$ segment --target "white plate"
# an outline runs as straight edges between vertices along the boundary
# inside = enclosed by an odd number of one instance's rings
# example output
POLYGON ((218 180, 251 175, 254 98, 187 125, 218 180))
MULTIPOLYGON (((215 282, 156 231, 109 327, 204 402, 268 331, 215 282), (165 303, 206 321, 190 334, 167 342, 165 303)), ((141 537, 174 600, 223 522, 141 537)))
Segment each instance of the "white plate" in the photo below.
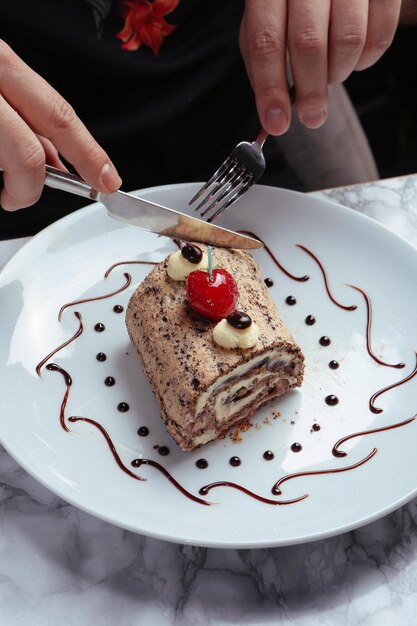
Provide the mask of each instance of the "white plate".
MULTIPOLYGON (((322 538, 362 525, 400 506, 417 494, 417 465, 415 461, 416 420, 398 428, 353 438, 341 447, 349 454, 342 459, 332 456, 332 445, 343 436, 404 421, 416 413, 417 376, 384 394, 375 402, 384 412, 375 415, 368 408, 369 397, 376 391, 406 377, 415 368, 417 341, 416 308, 417 252, 412 246, 371 220, 341 206, 278 189, 257 186, 223 220, 224 226, 252 231, 263 238, 290 273, 310 275, 308 282, 297 282, 282 273, 263 249, 255 254, 266 276, 275 281, 271 290, 283 317, 305 353, 307 365, 304 386, 260 410, 254 426, 242 434, 240 443, 228 437, 191 453, 182 453, 164 429, 151 391, 128 341, 123 315, 113 312, 114 304, 125 306, 136 284, 145 276, 151 266, 129 265, 116 267, 106 280, 103 273, 114 263, 135 259, 159 261, 175 248, 170 241, 112 221, 100 205, 93 205, 66 217, 36 236, 10 261, 0 276, 0 353, 1 406, 0 439, 12 456, 33 476, 75 506, 122 527, 167 540, 217 547, 253 547, 286 545, 322 538), (130 467, 134 458, 148 458, 163 465, 188 491, 197 496, 201 486, 214 481, 235 482, 269 500, 280 501, 308 495, 306 499, 284 507, 263 503, 231 487, 218 487, 202 498, 219 505, 206 507, 187 498, 153 466, 130 467), (70 374, 73 382, 64 413, 71 433, 61 429, 59 418, 66 385, 60 373, 43 369, 39 378, 34 369, 42 358, 73 335, 79 326, 74 311, 81 312, 85 331, 51 359, 70 374), (367 316, 364 296, 347 285, 357 285, 369 295, 373 308, 371 340, 373 352, 390 363, 405 362, 404 370, 378 365, 367 353, 365 334, 367 316), (101 432, 89 422, 68 423, 70 415, 85 416, 100 423, 107 430, 124 465, 148 480, 136 481, 119 468, 101 432), (132 275, 132 286, 113 297, 77 305, 64 311, 61 323, 56 319, 60 307, 69 301, 107 294, 123 286, 125 271, 132 275), (375 448, 377 452, 365 463, 349 471, 302 476, 285 482, 281 497, 270 493, 276 480, 291 473, 340 470, 362 462, 375 448), (345 305, 357 304, 357 311, 344 311, 333 303, 325 291, 322 273, 315 260, 296 244, 306 246, 325 266, 333 296, 345 305), (328 406, 323 399, 333 393, 340 399, 338 406, 328 406), (196 468, 198 458, 205 458, 210 465, 205 470, 196 468), (136 430, 143 425, 150 429, 148 437, 139 437, 136 430), (242 465, 233 468, 228 461, 233 456, 241 457, 242 465), (331 337, 331 345, 323 348, 318 340, 324 335, 331 337), (119 402, 128 402, 130 410, 122 414, 117 408, 119 402), (103 385, 107 375, 116 378, 113 388, 103 385), (157 445, 169 447, 169 456, 159 455, 157 445), (294 307, 284 303, 289 294, 297 298, 294 307), (263 452, 272 450, 276 458, 264 461, 263 452), (336 371, 327 366, 333 358, 341 364, 336 371), (309 327, 304 320, 311 313, 317 322, 309 327), (97 352, 107 353, 106 362, 96 361, 97 352), (303 445, 299 453, 290 450, 294 441, 303 445), (106 326, 101 334, 93 329, 98 321, 106 326), (313 423, 318 423, 322 430, 311 432, 313 423)), ((183 210, 197 185, 178 185, 147 190, 140 195, 183 210)))

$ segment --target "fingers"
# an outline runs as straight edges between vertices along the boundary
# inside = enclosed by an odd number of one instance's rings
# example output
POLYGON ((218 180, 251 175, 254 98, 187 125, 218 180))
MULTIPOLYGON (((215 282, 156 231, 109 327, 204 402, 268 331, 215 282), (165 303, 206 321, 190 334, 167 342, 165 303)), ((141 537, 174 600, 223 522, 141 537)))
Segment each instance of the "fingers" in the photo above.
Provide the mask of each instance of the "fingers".
POLYGON ((288 93, 286 62, 286 46, 287 4, 286 0, 246 0, 245 9, 240 32, 240 46, 250 80, 255 93, 257 108, 261 124, 268 133, 274 135, 280 135, 288 129, 291 115, 291 105, 288 93))
POLYGON ((296 96, 296 109, 301 122, 309 128, 319 128, 327 118, 327 84, 343 82, 354 69, 363 69, 375 63, 389 46, 393 39, 398 22, 402 0, 293 0, 285 2, 281 0, 246 0, 240 35, 240 46, 251 83, 255 93, 257 108, 262 126, 269 134, 280 135, 288 129, 291 113, 288 95, 286 58, 287 54, 294 81, 296 96))
POLYGON ((297 111, 300 121, 309 128, 318 128, 323 124, 327 116, 327 86, 328 82, 327 65, 328 32, 330 12, 330 0, 292 0, 288 4, 288 46, 290 62, 295 86, 297 111))
POLYGON ((45 175, 45 152, 37 137, 27 126, 5 100, 0 95, 0 164, 4 170, 4 186, 0 198, 1 206, 8 211, 29 206, 38 200, 42 192, 45 175))
MULTIPOLYGON (((77 116, 71 106, 44 80, 29 68, 4 42, 0 41, 0 93, 5 101, 16 111, 22 122, 26 124, 26 133, 20 124, 14 123, 20 130, 20 134, 34 141, 33 133, 43 136, 67 159, 87 182, 100 191, 107 192, 115 191, 121 185, 121 179, 106 153, 93 138, 77 116)), ((46 145, 38 140, 34 143, 37 147, 31 159, 34 180, 39 181, 45 156, 42 165, 39 150, 46 145)), ((4 144, 4 136, 11 134, 4 120, 0 117, 1 140, 4 144)), ((16 183, 12 183, 9 170, 5 175, 9 182, 9 189, 16 189, 16 183)), ((15 161, 13 163, 16 178, 17 173, 15 161)), ((17 144, 10 138, 6 142, 17 144)), ((9 197, 6 190, 5 199, 9 197)), ((1 165, 6 169, 4 161, 1 165)), ((39 190, 36 185, 36 195, 39 190)))
POLYGON ((54 167, 68 172, 68 170, 60 158, 59 154, 57 150, 50 140, 40 135, 36 135, 44 150, 46 163, 54 167))
POLYGON ((328 83, 339 83, 344 81, 351 73, 357 64, 361 55, 366 41, 368 21, 368 8, 369 4, 368 0, 333 0, 331 7, 329 38, 328 73, 328 83))
POLYGON ((368 26, 366 40, 362 53, 355 67, 356 70, 362 70, 371 66, 379 59, 392 43, 398 23, 401 9, 401 0, 370 0, 369 5, 368 26))

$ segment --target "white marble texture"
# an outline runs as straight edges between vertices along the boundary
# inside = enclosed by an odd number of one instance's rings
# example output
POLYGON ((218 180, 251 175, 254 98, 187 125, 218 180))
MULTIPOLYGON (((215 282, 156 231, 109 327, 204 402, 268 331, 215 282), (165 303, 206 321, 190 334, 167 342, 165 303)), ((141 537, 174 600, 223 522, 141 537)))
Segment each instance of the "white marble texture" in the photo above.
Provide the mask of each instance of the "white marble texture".
MULTIPOLYGON (((92 517, 67 504, 37 483, 0 447, 0 625, 67 626, 164 626, 249 625, 290 624, 294 626, 370 626, 415 625, 417 620, 417 499, 385 518, 354 531, 327 540, 293 547, 256 550, 218 550, 176 545, 127 532, 92 517)), ((375 218, 417 245, 417 175, 313 194, 351 206, 375 218)), ((7 256, 5 244, 0 245, 1 261, 7 256)))

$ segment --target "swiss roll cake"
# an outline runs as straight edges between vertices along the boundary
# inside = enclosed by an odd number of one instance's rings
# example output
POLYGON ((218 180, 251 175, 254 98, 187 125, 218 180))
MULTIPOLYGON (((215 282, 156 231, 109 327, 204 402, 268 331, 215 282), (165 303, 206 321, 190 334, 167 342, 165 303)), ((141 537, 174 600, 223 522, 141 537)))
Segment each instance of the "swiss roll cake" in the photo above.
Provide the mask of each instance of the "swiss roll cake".
POLYGON ((250 254, 241 250, 214 249, 209 261, 205 246, 186 244, 155 267, 134 292, 127 307, 126 320, 127 329, 159 406, 159 411, 168 431, 183 450, 189 451, 223 436, 233 426, 251 419, 255 412, 261 405, 293 388, 301 386, 304 369, 304 357, 301 350, 282 321, 258 266, 250 254))

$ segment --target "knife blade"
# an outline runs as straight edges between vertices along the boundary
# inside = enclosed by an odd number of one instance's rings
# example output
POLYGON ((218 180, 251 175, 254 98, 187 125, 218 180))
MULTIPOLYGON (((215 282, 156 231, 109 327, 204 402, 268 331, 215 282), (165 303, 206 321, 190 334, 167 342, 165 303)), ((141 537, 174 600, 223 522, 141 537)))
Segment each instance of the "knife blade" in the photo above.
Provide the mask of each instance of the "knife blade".
POLYGON ((206 222, 199 219, 125 192, 119 191, 108 194, 99 192, 86 183, 82 178, 47 165, 46 168, 45 185, 49 187, 78 195, 103 204, 111 217, 126 224, 132 225, 147 231, 179 240, 199 242, 219 247, 243 249, 253 249, 262 248, 264 244, 256 239, 206 222))

